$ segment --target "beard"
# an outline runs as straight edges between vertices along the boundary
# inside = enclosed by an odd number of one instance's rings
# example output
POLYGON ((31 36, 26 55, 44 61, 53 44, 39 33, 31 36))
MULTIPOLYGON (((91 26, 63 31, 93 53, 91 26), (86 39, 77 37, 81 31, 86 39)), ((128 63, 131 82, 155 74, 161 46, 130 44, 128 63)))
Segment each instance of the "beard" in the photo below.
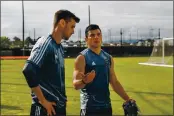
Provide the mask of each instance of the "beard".
POLYGON ((63 36, 63 40, 69 40, 69 37, 63 36))
POLYGON ((95 49, 98 48, 102 47, 100 46, 102 45, 96 45, 98 46, 92 45, 91 47, 95 49))
POLYGON ((65 40, 69 40, 70 37, 66 36, 68 34, 65 33, 67 29, 67 25, 66 25, 63 31, 63 39, 65 40))
POLYGON ((66 37, 62 38, 65 40, 69 40, 70 39, 66 37))
POLYGON ((71 35, 67 36, 69 35, 64 33, 62 38, 65 40, 70 40, 68 39, 72 36, 71 35))

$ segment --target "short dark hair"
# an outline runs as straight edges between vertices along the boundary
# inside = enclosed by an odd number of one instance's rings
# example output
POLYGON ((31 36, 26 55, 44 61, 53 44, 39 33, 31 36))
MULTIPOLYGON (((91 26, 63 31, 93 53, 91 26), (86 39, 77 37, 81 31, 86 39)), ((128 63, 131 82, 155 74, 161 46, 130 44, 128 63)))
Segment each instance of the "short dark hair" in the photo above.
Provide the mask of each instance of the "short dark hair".
POLYGON ((86 38, 88 36, 88 32, 91 30, 94 30, 99 29, 101 33, 101 30, 99 26, 95 24, 90 24, 87 28, 86 26, 85 33, 86 38))
POLYGON ((58 22, 62 19, 66 20, 67 21, 71 21, 69 20, 74 19, 76 23, 79 23, 80 21, 80 19, 71 12, 70 11, 61 9, 62 10, 59 10, 55 13, 54 17, 54 21, 53 22, 54 28, 55 28, 58 22))

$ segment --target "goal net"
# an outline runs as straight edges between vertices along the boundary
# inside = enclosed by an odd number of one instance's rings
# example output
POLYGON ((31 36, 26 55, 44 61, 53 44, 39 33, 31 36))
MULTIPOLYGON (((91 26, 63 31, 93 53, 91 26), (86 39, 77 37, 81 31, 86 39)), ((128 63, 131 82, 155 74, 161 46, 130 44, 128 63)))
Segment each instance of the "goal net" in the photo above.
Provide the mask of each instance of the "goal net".
POLYGON ((173 38, 162 38, 164 39, 159 39, 154 41, 154 46, 150 57, 147 62, 143 63, 138 63, 141 64, 146 65, 157 66, 172 67, 173 67, 173 59, 174 53, 173 53, 174 51, 173 38))

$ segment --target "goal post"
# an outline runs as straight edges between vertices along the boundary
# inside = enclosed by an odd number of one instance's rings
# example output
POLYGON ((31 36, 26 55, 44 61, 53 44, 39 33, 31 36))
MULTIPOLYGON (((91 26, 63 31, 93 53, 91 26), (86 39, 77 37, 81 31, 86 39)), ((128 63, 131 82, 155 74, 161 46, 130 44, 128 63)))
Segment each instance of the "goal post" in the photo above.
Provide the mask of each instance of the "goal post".
POLYGON ((172 38, 164 38, 160 39, 154 41, 154 46, 151 54, 147 62, 142 63, 138 63, 144 65, 157 66, 172 67, 173 67, 173 63, 174 49, 173 41, 174 39, 172 38))

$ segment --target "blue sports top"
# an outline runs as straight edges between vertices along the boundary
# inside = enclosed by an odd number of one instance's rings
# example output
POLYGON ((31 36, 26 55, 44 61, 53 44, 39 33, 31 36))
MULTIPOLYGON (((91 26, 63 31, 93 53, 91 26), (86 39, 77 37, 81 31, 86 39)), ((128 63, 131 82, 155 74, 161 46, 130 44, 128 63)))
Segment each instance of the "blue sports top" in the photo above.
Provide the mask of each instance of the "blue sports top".
POLYGON ((92 109, 109 108, 111 107, 110 96, 109 85, 110 69, 111 63, 111 59, 110 55, 102 50, 101 51, 99 55, 95 53, 91 50, 88 48, 84 50, 80 53, 85 57, 86 66, 85 67, 85 74, 93 70, 95 70, 96 76, 92 82, 88 84, 83 88, 80 91, 81 105, 81 109, 87 109, 85 108, 92 109))
MULTIPOLYGON (((67 99, 65 89, 65 79, 64 56, 64 52, 63 48, 61 44, 57 44, 55 40, 53 39, 51 35, 50 35, 46 38, 42 37, 37 41, 32 50, 30 56, 27 60, 27 63, 33 64, 35 66, 40 69, 36 72, 36 77, 38 80, 39 85, 45 97, 48 101, 52 101, 56 102, 57 106, 61 107, 65 107, 67 99)), ((33 103, 38 102, 38 99, 36 95, 32 92, 31 94, 33 103)), ((36 68, 32 69, 35 70, 35 69, 36 68)))

